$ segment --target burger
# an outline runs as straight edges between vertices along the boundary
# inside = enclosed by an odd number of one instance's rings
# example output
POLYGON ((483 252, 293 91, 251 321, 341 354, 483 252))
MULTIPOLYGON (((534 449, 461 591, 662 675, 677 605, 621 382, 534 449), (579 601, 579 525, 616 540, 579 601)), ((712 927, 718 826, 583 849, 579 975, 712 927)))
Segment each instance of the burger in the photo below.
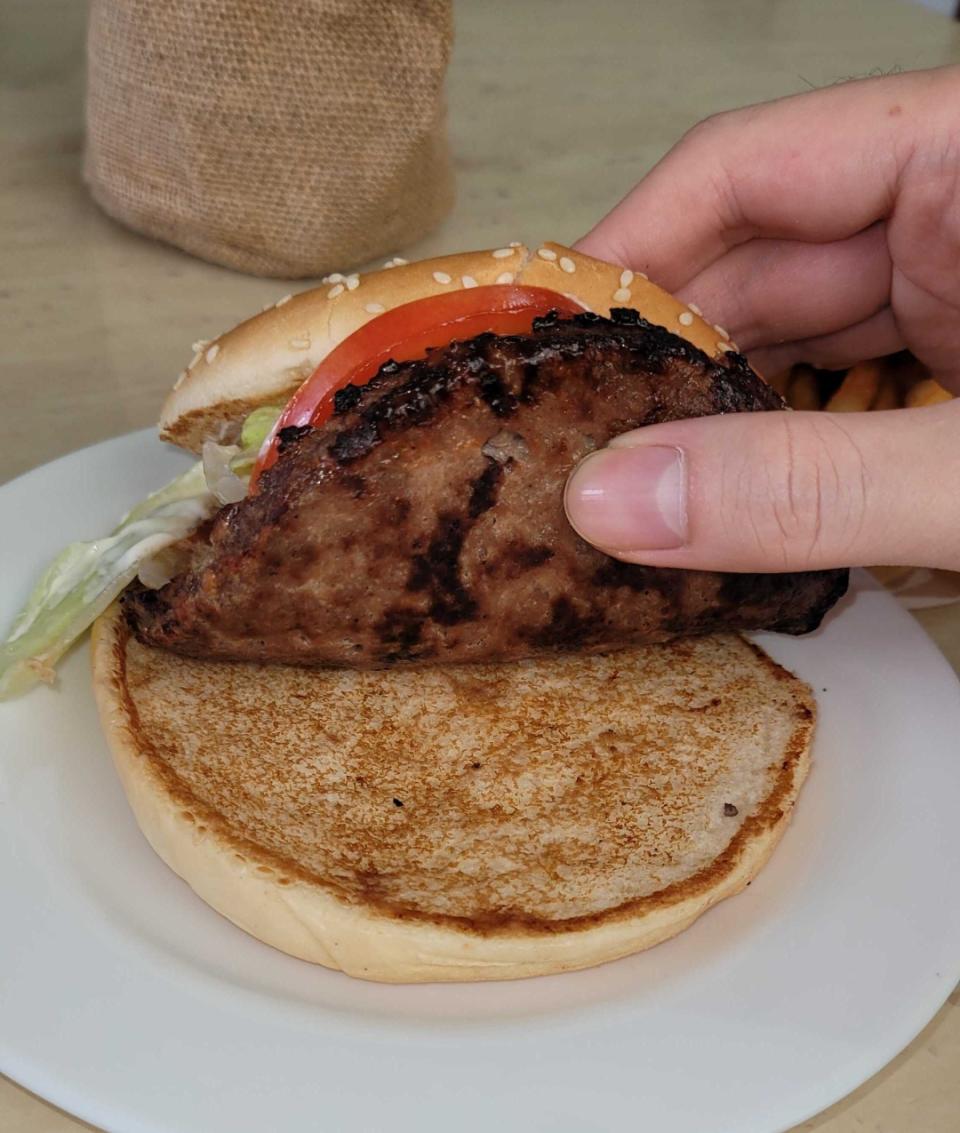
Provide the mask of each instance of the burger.
POLYGON ((846 571, 745 576, 651 568, 615 561, 581 540, 563 515, 564 482, 576 463, 623 431, 682 417, 785 409, 723 331, 640 275, 549 242, 533 250, 518 244, 325 280, 323 287, 286 298, 199 349, 162 407, 160 436, 201 456, 197 466, 133 510, 107 539, 70 548, 49 569, 2 649, 0 690, 49 676, 59 652, 95 616, 92 675, 102 723, 134 814, 154 849, 209 904, 253 935, 285 952, 366 978, 398 981, 509 978, 584 968, 661 942, 752 880, 781 836, 807 770, 816 707, 809 689, 735 632, 759 628, 799 634, 813 629, 846 588, 846 571))

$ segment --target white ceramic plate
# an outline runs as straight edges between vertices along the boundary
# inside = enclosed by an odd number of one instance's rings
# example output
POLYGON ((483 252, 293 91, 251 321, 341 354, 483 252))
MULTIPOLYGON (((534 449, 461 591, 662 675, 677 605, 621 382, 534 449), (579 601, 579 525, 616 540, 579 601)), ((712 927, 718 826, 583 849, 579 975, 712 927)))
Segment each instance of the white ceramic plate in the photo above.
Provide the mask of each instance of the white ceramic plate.
MULTIPOLYGON (((249 938, 202 904, 150 851, 131 818, 97 725, 83 646, 64 665, 61 684, 0 707, 0 1070, 69 1111, 116 1133, 264 1133, 275 1130, 403 1131, 584 1131, 640 1127, 663 1133, 779 1133, 830 1104, 869 1077, 911 1040, 944 1001, 960 975, 960 907, 953 892, 960 869, 960 690, 946 662, 892 598, 859 576, 854 595, 821 633, 799 640, 760 635, 772 655, 815 685, 822 708, 813 772, 780 850, 749 891, 713 910, 684 935, 645 954, 584 973, 500 985, 393 987, 364 984, 284 956, 249 938)), ((96 446, 39 469, 0 490, 0 620, 6 623, 44 562, 67 541, 107 530, 126 507, 184 466, 142 432, 96 446)))

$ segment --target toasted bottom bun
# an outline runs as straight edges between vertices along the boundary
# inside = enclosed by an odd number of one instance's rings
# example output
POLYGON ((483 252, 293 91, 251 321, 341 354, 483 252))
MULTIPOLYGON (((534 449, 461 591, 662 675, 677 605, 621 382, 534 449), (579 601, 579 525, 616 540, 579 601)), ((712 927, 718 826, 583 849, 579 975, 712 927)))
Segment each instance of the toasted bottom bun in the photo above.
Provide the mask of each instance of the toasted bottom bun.
POLYGON ((367 979, 397 982, 518 978, 585 968, 647 948, 682 931, 714 903, 741 890, 764 865, 784 830, 808 767, 815 706, 809 688, 738 636, 712 637, 608 655, 415 671, 353 672, 193 661, 140 645, 115 607, 98 620, 93 637, 94 681, 101 720, 132 809, 151 846, 205 901, 240 927, 283 952, 367 979))

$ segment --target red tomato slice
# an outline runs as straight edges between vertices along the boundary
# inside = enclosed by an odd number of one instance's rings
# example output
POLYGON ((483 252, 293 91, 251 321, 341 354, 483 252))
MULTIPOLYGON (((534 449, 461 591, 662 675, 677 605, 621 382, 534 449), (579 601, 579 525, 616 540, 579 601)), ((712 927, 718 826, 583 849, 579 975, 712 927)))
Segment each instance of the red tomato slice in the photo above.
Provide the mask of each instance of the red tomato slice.
POLYGON ((350 384, 361 385, 370 380, 387 360, 402 362, 423 358, 429 348, 442 347, 455 340, 467 340, 487 331, 502 335, 529 333, 534 319, 556 309, 565 316, 583 312, 581 305, 549 289, 504 284, 464 289, 412 301, 376 317, 348 337, 326 357, 292 397, 262 447, 250 480, 250 492, 255 492, 260 475, 277 461, 279 432, 292 426, 321 425, 332 415, 335 392, 350 384))

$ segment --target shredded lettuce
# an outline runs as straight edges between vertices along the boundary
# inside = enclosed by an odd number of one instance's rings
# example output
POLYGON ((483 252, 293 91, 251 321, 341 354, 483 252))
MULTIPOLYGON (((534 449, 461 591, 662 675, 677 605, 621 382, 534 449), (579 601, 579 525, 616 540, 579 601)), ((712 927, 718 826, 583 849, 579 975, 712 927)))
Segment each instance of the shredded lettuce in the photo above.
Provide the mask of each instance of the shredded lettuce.
POLYGON ((247 416, 242 426, 239 444, 242 451, 252 454, 251 460, 256 456, 280 415, 283 407, 265 406, 255 410, 247 416))
POLYGON ((222 506, 222 485, 226 476, 247 482, 258 452, 280 411, 272 408, 254 411, 243 424, 240 446, 206 446, 204 459, 130 510, 110 535, 91 541, 71 544, 54 559, 40 579, 0 645, 0 700, 19 695, 40 681, 53 682, 55 666, 67 650, 154 557, 186 537, 222 506), (204 468, 217 468, 217 483, 208 483, 204 468))

